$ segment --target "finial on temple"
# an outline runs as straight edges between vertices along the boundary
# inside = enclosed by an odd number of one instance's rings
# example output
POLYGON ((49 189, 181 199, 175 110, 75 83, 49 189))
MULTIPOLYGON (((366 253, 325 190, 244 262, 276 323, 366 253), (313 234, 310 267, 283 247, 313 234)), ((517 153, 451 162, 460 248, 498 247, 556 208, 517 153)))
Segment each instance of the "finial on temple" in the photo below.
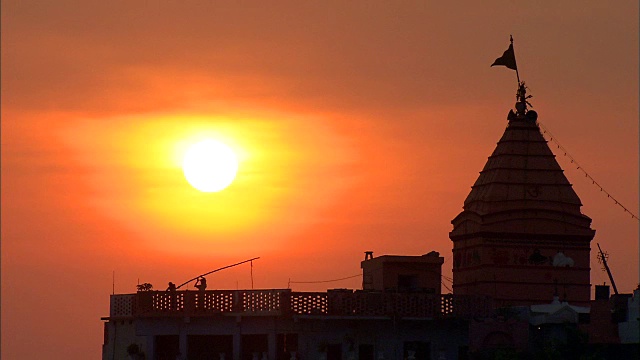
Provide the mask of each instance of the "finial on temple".
POLYGON ((520 81, 517 64, 516 65, 515 52, 513 46, 513 38, 510 34, 510 47, 505 51, 501 57, 497 58, 491 66, 504 66, 515 71, 517 76, 518 88, 516 96, 517 101, 515 107, 517 112, 509 111, 508 120, 520 119, 524 119, 526 114, 526 119, 534 121, 537 119, 537 113, 534 111, 528 111, 527 107, 533 107, 527 100, 533 96, 525 94, 527 89, 524 81, 520 81))
POLYGON ((526 95, 527 88, 524 81, 519 83, 519 84, 516 96, 517 102, 515 106, 517 111, 516 115, 520 116, 524 116, 527 111, 527 106, 533 107, 528 99, 532 98, 532 95, 526 95))
POLYGON ((516 111, 510 110, 508 117, 507 117, 509 121, 519 119, 524 119, 536 122, 537 118, 537 112, 532 110, 528 110, 528 107, 533 108, 532 104, 527 100, 533 97, 531 95, 527 95, 527 88, 524 81, 518 83, 519 84, 516 96, 517 101, 515 105, 516 111))

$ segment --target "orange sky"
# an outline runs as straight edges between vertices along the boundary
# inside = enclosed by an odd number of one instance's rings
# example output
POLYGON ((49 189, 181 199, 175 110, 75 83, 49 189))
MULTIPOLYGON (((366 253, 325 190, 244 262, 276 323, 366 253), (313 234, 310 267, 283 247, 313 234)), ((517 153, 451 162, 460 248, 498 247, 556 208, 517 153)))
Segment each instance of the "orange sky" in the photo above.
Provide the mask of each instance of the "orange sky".
MULTIPOLYGON (((440 1, 167 1, 8 1, 2 1, 2 359, 61 359, 99 357, 102 340, 101 316, 107 316, 114 270, 116 293, 134 292, 138 280, 163 288, 168 281, 182 282, 198 274, 255 256, 254 281, 256 288, 283 288, 291 281, 326 280, 358 274, 363 253, 420 255, 436 249, 445 257, 444 274, 451 274, 450 222, 462 209, 463 201, 507 124, 506 116, 515 99, 516 81, 514 71, 489 66, 508 46, 508 34, 513 34, 521 79, 526 81, 541 121, 593 177, 628 208, 638 215, 638 1, 571 1, 541 6, 540 2, 489 1, 450 5, 440 1), (220 138, 235 149, 241 161, 237 180, 224 192, 204 195, 189 187, 178 164, 185 146, 202 137, 220 138)), ((638 283, 638 223, 600 192, 560 152, 555 154, 584 204, 583 212, 592 218, 597 242, 610 253, 611 267, 621 292, 630 292, 638 283)), ((250 288, 251 281, 247 265, 210 276, 211 288, 250 288)), ((592 284, 609 282, 592 254, 592 284)), ((328 284, 329 287, 359 288, 361 278, 328 284)), ((293 284, 296 290, 325 290, 327 285, 293 284)))

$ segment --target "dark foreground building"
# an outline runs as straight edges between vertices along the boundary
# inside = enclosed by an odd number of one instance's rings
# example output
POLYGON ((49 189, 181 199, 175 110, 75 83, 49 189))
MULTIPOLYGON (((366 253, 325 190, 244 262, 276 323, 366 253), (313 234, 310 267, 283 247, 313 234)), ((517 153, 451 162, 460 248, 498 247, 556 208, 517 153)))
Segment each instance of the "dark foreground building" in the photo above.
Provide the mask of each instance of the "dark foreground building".
POLYGON ((442 258, 436 251, 420 256, 374 256, 368 251, 363 262, 363 290, 336 289, 325 292, 295 292, 288 289, 188 291, 140 291, 134 294, 112 295, 110 313, 104 320, 103 360, 119 359, 196 360, 350 360, 417 359, 421 360, 472 359, 639 359, 638 345, 640 330, 640 289, 632 294, 609 296, 608 287, 598 287, 595 300, 590 300, 590 243, 596 232, 590 228, 591 219, 580 212, 581 203, 541 134, 533 111, 527 111, 523 83, 516 112, 510 111, 506 130, 464 203, 463 211, 454 219, 450 238, 453 242, 453 294, 441 294, 442 258))
POLYGON ((202 295, 196 291, 160 292, 141 292, 136 294, 112 296, 112 311, 105 325, 104 359, 127 359, 127 349, 133 344, 143 351, 148 359, 282 359, 391 359, 410 358, 427 359, 436 358, 456 359, 468 349, 467 326, 461 324, 467 312, 487 317, 491 311, 489 304, 467 297, 457 298, 451 295, 438 296, 424 293, 409 294, 336 290, 320 293, 303 293, 274 289, 269 290, 207 291, 202 295))
POLYGON ((640 289, 632 297, 628 295, 609 297, 606 286, 589 307, 572 305, 556 296, 550 301, 538 305, 495 308, 490 296, 439 294, 435 282, 419 282, 432 276, 434 263, 440 266, 442 258, 434 252, 421 256, 383 256, 362 261, 363 275, 396 280, 376 283, 389 285, 386 289, 374 288, 359 290, 336 289, 325 292, 294 292, 289 289, 182 291, 142 291, 132 294, 111 295, 110 316, 105 318, 103 359, 278 360, 303 359, 333 360, 432 359, 579 359, 584 355, 600 354, 593 359, 634 359, 638 354, 638 318, 640 311, 640 289))

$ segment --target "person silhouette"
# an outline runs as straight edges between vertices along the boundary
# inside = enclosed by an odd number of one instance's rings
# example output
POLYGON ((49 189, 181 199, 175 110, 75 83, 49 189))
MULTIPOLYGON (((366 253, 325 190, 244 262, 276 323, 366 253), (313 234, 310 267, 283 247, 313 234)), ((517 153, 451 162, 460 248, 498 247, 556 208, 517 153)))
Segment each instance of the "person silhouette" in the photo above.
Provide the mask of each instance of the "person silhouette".
POLYGON ((175 284, 171 282, 169 282, 167 290, 169 296, 168 299, 168 305, 170 310, 173 310, 177 303, 176 294, 177 289, 175 284))
POLYGON ((199 277, 196 282, 195 287, 201 291, 201 292, 205 290, 206 290, 207 285, 206 280, 207 279, 203 277, 199 277))
POLYGON ((207 286, 206 279, 203 277, 199 277, 196 282, 195 286, 198 290, 198 297, 197 306, 200 310, 204 310, 205 292, 207 286))

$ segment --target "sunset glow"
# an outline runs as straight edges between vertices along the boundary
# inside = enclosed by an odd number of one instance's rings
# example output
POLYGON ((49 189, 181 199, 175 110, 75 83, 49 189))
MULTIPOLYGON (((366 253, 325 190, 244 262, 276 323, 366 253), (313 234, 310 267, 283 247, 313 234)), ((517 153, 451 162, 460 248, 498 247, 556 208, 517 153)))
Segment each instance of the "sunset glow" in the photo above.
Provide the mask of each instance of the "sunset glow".
MULTIPOLYGON (((323 291, 329 288, 362 288, 361 264, 366 250, 381 254, 421 255, 435 250, 445 258, 442 274, 452 278, 452 223, 508 124, 507 115, 514 104, 517 81, 514 70, 489 66, 506 48, 511 33, 517 44, 519 76, 527 85, 540 120, 596 181, 591 182, 553 142, 550 146, 597 232, 595 239, 610 256, 610 266, 619 290, 628 294, 638 283, 638 223, 594 184, 600 184, 631 212, 638 213, 638 36, 638 1, 627 1, 613 6, 603 1, 537 2, 338 1, 334 2, 194 1, 2 1, 2 139, 2 227, 2 359, 97 359, 104 338, 99 318, 108 314, 111 293, 135 292, 137 283, 151 282, 156 290, 239 260, 260 256, 251 269, 243 266, 211 274, 210 289, 285 288, 291 279, 293 291, 323 291), (223 169, 200 172, 214 155, 191 157, 189 148, 208 141, 226 145, 236 160, 226 159, 223 169), (338 282, 307 282, 344 278, 338 282), (204 178, 221 180, 212 186, 204 178)), ((591 250, 591 284, 610 283, 591 250)))

